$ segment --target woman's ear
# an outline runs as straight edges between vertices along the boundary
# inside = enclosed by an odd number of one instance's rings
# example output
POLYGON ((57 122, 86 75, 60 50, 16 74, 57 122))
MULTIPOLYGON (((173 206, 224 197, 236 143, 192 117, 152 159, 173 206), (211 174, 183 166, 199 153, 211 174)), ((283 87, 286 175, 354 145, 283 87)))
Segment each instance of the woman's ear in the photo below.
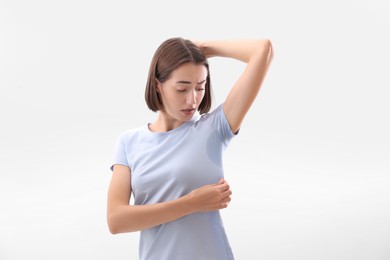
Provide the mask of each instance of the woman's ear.
POLYGON ((161 91, 161 86, 162 84, 157 80, 159 79, 155 78, 156 84, 156 89, 157 93, 160 93, 161 91))

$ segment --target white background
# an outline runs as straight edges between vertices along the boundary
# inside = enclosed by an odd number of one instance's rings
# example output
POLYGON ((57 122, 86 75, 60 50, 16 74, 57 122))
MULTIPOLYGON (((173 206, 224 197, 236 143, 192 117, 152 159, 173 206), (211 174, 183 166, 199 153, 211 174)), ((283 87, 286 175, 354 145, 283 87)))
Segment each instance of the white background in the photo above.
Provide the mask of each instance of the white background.
MULTIPOLYGON (((238 136, 233 140, 225 156, 226 178, 233 189, 233 200, 229 208, 222 211, 226 228, 236 259, 298 260, 361 260, 390 260, 390 89, 390 5, 388 1, 320 1, 153 1, 10 1, 0 1, 0 259, 138 259, 138 233, 110 235, 106 223, 106 197, 115 140, 122 131, 154 120, 156 114, 148 111, 143 96, 149 64, 154 51, 163 40, 175 36, 197 40, 251 38, 269 38, 273 42, 275 57, 259 95, 247 117, 238 136)), ((214 107, 222 101, 244 67, 241 63, 230 59, 215 58, 210 60, 215 99, 214 107)))

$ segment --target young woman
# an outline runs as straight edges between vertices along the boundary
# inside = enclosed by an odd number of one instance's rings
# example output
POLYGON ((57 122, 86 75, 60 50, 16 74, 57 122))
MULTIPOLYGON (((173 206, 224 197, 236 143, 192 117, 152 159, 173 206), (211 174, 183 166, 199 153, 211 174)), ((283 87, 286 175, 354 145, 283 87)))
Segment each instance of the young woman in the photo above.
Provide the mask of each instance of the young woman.
POLYGON ((163 42, 156 51, 151 63, 145 93, 145 98, 149 109, 158 113, 156 120, 140 127, 122 132, 117 139, 112 168, 113 173, 108 192, 107 219, 110 231, 114 234, 128 232, 141 231, 139 250, 139 258, 149 260, 234 259, 221 219, 219 210, 227 207, 232 193, 228 184, 223 178, 222 154, 229 142, 238 132, 243 120, 259 91, 273 56, 272 43, 266 39, 193 42, 182 38, 172 38, 163 42), (214 56, 232 58, 247 63, 246 68, 231 89, 225 101, 218 105, 211 113, 211 82, 207 58, 214 56), (134 197, 134 205, 128 205, 132 192, 134 197))

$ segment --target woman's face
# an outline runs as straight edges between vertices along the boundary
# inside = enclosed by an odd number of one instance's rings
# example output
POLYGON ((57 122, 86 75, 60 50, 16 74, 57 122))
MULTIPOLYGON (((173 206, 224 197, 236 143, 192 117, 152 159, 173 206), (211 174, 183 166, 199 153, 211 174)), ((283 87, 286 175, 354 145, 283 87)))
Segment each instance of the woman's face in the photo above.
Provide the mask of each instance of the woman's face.
POLYGON ((157 88, 161 96, 164 108, 163 113, 171 119, 171 120, 183 122, 190 120, 198 108, 204 96, 207 76, 207 70, 205 66, 201 64, 185 63, 172 72, 170 77, 166 82, 162 83, 158 82, 157 88))

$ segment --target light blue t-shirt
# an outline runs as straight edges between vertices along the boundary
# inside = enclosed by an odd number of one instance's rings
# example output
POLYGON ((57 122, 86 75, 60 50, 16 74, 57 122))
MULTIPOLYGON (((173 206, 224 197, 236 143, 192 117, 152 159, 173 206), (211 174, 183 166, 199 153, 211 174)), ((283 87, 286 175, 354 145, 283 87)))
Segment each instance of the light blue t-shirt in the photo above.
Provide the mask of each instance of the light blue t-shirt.
MULTIPOLYGON (((222 104, 210 113, 194 117, 171 131, 155 133, 150 131, 147 125, 122 132, 117 139, 112 168, 114 164, 127 165, 131 170, 131 182, 135 205, 141 205, 158 203, 177 199, 204 185, 215 183, 224 176, 222 159, 223 151, 234 135, 231 130, 223 110, 222 104)), ((202 259, 219 260, 229 260, 234 259, 233 254, 226 235, 219 211, 212 211, 190 214, 174 221, 141 231, 139 250, 140 260, 198 260, 202 259)))

